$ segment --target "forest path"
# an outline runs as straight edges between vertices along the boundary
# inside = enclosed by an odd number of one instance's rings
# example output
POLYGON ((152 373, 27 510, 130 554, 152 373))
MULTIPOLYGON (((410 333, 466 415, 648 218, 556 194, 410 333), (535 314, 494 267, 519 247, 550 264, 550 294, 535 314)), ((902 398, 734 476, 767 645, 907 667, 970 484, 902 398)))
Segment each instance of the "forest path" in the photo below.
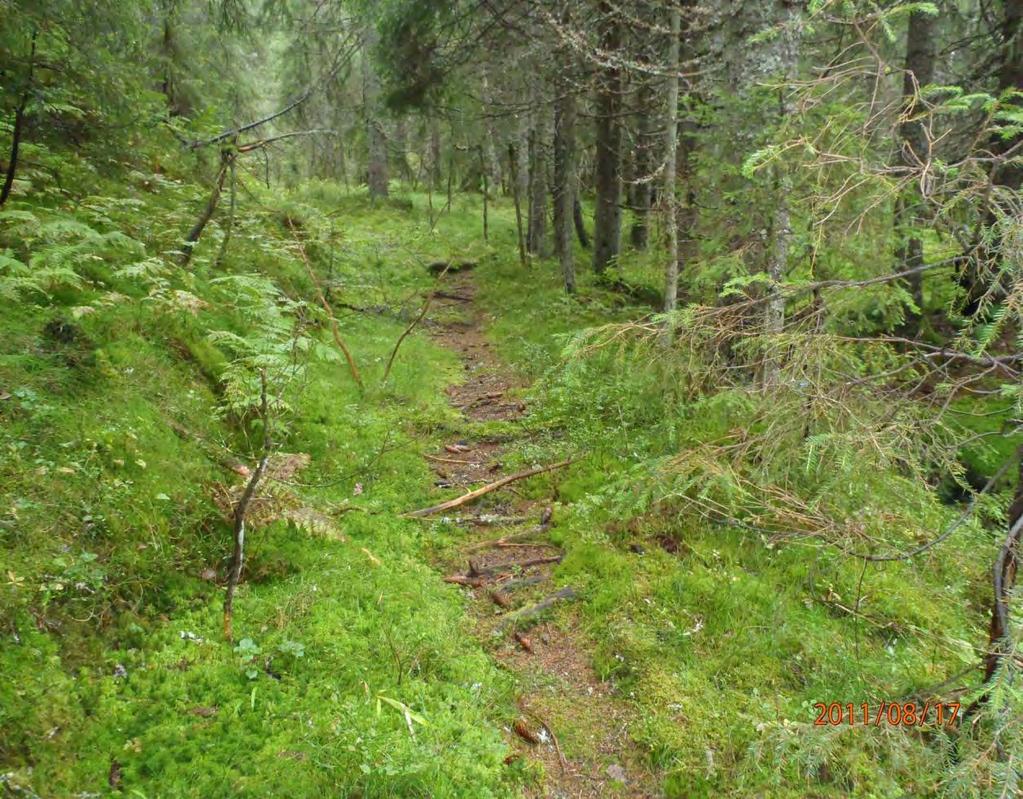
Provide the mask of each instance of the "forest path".
MULTIPOLYGON (((572 588, 556 586, 552 573, 563 552, 549 540, 548 531, 556 523, 549 503, 527 499, 514 483, 451 512, 466 536, 436 563, 447 581, 465 585, 478 639, 502 667, 514 675, 519 691, 519 716, 509 719, 504 732, 516 756, 543 763, 545 780, 529 790, 528 796, 567 799, 613 796, 648 797, 659 796, 658 781, 629 732, 637 720, 632 705, 614 695, 612 685, 598 678, 592 667, 592 645, 584 639, 571 608, 572 588), (537 606, 550 601, 550 609, 537 606)), ((502 450, 515 439, 496 440, 474 434, 474 423, 493 421, 515 422, 524 416, 526 406, 515 397, 524 387, 507 364, 502 363, 485 337, 486 317, 475 302, 477 288, 469 272, 449 275, 434 295, 434 339, 461 356, 466 379, 448 390, 450 402, 461 411, 465 426, 437 454, 428 456, 439 486, 468 491, 506 476, 501 461, 502 450)))

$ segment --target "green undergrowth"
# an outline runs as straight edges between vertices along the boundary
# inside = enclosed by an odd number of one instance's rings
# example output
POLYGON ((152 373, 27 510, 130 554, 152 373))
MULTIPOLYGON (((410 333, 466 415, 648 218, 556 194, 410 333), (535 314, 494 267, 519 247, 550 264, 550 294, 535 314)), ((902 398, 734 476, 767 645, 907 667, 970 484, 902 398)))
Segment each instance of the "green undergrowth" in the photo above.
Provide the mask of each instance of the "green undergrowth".
POLYGON ((90 180, 88 198, 53 189, 51 203, 10 202, 3 212, 3 306, 0 399, 2 585, 0 589, 0 768, 7 786, 30 796, 501 796, 513 794, 523 773, 502 763, 506 750, 497 722, 512 705, 512 686, 470 637, 459 594, 425 565, 423 527, 398 515, 429 501, 431 475, 419 452, 435 446, 454 420, 441 389, 460 374, 454 357, 417 333, 404 340, 386 385, 380 382, 392 347, 423 301, 432 259, 488 260, 492 250, 479 243, 475 205, 460 198, 431 232, 421 195, 376 205, 327 183, 271 193, 249 180, 239 190, 237 222, 227 257, 217 265, 225 215, 211 223, 186 270, 177 266, 177 242, 204 202, 204 190, 182 175, 135 172, 130 182, 90 180), (231 410, 233 380, 244 366, 231 344, 275 369, 283 354, 304 366, 282 384, 282 408, 273 431, 280 452, 308 455, 308 465, 275 485, 274 500, 298 512, 251 526, 246 571, 236 600, 234 644, 222 640, 221 607, 231 531, 215 498, 242 480, 230 465, 254 462, 260 427, 250 414, 231 410), (296 235, 335 306, 341 332, 361 369, 366 392, 359 392, 335 346, 297 246, 296 235))
MULTIPOLYGON (((735 390, 690 399, 679 386, 677 373, 628 346, 626 336, 597 352, 577 349, 580 328, 643 317, 649 309, 623 306, 591 278, 584 277, 579 298, 564 298, 554 262, 534 264, 529 297, 514 292, 518 266, 507 261, 480 274, 481 298, 497 315, 490 332, 501 353, 536 381, 516 456, 523 462, 541 463, 576 454, 580 460, 558 475, 554 537, 568 552, 556 574, 559 584, 572 584, 582 595, 579 624, 594 644, 593 665, 635 708, 638 723, 631 730, 665 778, 666 794, 673 797, 722 796, 982 796, 985 789, 970 776, 950 780, 958 754, 949 731, 815 725, 815 702, 878 706, 881 701, 923 701, 935 686, 979 663, 989 610, 989 571, 999 537, 972 520, 941 546, 907 562, 863 564, 821 538, 771 535, 754 528, 709 523, 687 498, 742 502, 724 464, 706 466, 694 484, 679 477, 690 467, 678 463, 679 452, 694 451, 769 411, 735 390)), ((826 467, 845 470, 838 483, 852 512, 893 535, 905 524, 909 547, 929 539, 953 521, 962 508, 943 504, 943 493, 902 479, 897 468, 854 462, 826 467)), ((801 466, 789 485, 811 485, 823 467, 801 466)), ((980 518, 998 525, 1000 497, 982 504, 980 518)), ((990 449, 977 450, 966 456, 995 464, 990 449)), ((538 499, 552 490, 546 483, 533 488, 538 499)), ((977 682, 975 670, 961 684, 977 682)))

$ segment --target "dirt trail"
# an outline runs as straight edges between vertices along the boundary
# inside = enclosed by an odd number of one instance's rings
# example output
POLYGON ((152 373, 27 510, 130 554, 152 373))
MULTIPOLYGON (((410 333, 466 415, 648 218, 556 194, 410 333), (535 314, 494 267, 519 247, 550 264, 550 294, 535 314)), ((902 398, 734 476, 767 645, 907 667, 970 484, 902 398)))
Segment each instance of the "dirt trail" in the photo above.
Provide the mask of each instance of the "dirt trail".
MULTIPOLYGON (((562 552, 549 541, 548 532, 556 522, 549 503, 527 500, 513 483, 451 513, 467 533, 457 552, 437 565, 451 581, 459 581, 469 593, 478 636, 501 666, 513 673, 520 688, 519 717, 507 719, 506 735, 517 756, 544 763, 545 781, 529 793, 534 797, 583 798, 611 796, 657 797, 656 779, 644 762, 642 753, 628 734, 635 718, 630 705, 613 694, 613 686, 600 680, 591 667, 591 648, 573 621, 571 587, 558 584, 552 573, 562 552), (532 615, 537 603, 555 599, 552 609, 532 615)), ((473 438, 473 423, 492 420, 515 421, 524 415, 525 406, 518 397, 523 387, 493 352, 484 335, 486 321, 475 303, 475 286, 469 273, 449 275, 435 295, 433 335, 438 342, 460 354, 466 372, 464 381, 448 390, 451 403, 462 411, 465 429, 429 458, 439 487, 469 490, 506 476, 501 460, 503 443, 473 438)))

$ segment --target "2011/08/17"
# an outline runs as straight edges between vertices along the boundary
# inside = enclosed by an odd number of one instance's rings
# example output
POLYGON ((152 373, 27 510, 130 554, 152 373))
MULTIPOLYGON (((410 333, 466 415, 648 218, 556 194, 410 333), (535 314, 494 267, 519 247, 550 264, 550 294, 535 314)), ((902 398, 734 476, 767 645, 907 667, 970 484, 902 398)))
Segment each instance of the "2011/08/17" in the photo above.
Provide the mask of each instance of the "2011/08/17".
POLYGON ((925 726, 931 716, 935 725, 952 727, 957 720, 960 708, 960 703, 934 703, 928 702, 922 705, 912 702, 901 703, 895 702, 881 702, 874 713, 868 703, 862 703, 858 707, 852 703, 824 703, 818 702, 813 705, 818 714, 814 722, 815 726, 838 726, 842 724, 868 726, 925 726))

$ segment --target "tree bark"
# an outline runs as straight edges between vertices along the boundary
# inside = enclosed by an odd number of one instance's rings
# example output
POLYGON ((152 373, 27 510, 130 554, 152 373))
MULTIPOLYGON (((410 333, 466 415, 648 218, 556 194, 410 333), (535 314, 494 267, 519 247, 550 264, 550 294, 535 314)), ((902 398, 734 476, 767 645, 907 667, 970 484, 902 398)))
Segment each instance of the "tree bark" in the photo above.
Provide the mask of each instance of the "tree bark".
MULTIPOLYGON (((1013 89, 1023 92, 1023 0, 1003 0, 1002 34, 1004 52, 999 69, 999 90, 1004 91, 1013 89)), ((1023 181, 1023 165, 1016 163, 1001 163, 995 170, 993 180, 998 184, 1018 191, 1023 181)), ((1001 140, 996 141, 994 151, 1000 155, 1019 143, 1021 137, 1018 135, 1007 141, 1001 140)), ((1018 106, 1021 101, 1017 97, 1014 103, 1018 106)))
POLYGON ((526 268, 528 261, 525 246, 525 240, 523 227, 519 178, 518 173, 518 157, 514 143, 509 142, 508 149, 509 159, 510 181, 512 189, 516 224, 517 241, 521 265, 526 268))
MULTIPOLYGON (((993 568, 993 585, 994 593, 989 630, 989 644, 985 662, 984 684, 990 684, 995 676, 1007 653, 1012 651, 1010 616, 1010 599, 1015 589, 1019 567, 1023 557, 1023 446, 1016 451, 1018 478, 1013 500, 1008 515, 1007 535, 993 568)), ((977 706, 987 701, 989 693, 985 692, 968 710, 968 715, 977 706)))
MULTIPOLYGON (((772 215, 767 253, 767 272, 771 283, 765 311, 765 333, 769 339, 777 339, 784 329, 785 317, 785 299, 782 286, 787 268, 792 233, 790 208, 788 198, 792 181, 783 164, 777 162, 773 168, 774 182, 774 210, 772 215)), ((799 5, 791 0, 779 0, 777 10, 781 30, 776 39, 776 54, 782 79, 778 109, 778 121, 783 120, 794 112, 787 88, 798 64, 798 43, 793 26, 799 15, 799 5)), ((768 352, 763 360, 763 378, 765 386, 773 382, 780 365, 780 360, 774 353, 768 352)))
MULTIPOLYGON (((576 99, 567 82, 563 81, 560 86, 555 111, 554 164, 554 220, 556 252, 559 260, 566 293, 575 293, 576 285, 573 240, 573 210, 576 193, 575 181, 576 177, 575 151, 576 125, 576 99)), ((563 71, 567 73, 570 67, 567 57, 562 65, 563 71)))
MULTIPOLYGON (((910 16, 907 31, 905 65, 903 88, 903 121, 900 127, 901 144, 899 158, 900 165, 907 170, 915 170, 930 161, 930 147, 924 125, 917 117, 921 112, 919 105, 919 89, 933 81, 935 61, 935 39, 936 17, 916 10, 910 16)), ((896 201, 895 221, 895 233, 898 244, 897 258, 899 271, 914 269, 923 265, 923 245, 921 239, 910 230, 921 208, 918 184, 914 181, 896 201)), ((918 311, 909 314, 904 326, 908 335, 915 334, 923 304, 922 275, 918 272, 908 279, 910 290, 918 311)))
POLYGON ((668 57, 667 102, 665 122, 665 145, 663 175, 663 198, 667 244, 663 308, 665 314, 674 311, 677 305, 679 265, 678 230, 678 208, 676 200, 676 167, 678 136, 678 123, 680 35, 680 11, 674 4, 670 11, 670 39, 668 57))
MULTIPOLYGON (((1001 236, 999 232, 1001 212, 992 205, 987 208, 983 225, 994 233, 993 242, 977 247, 979 254, 967 255, 968 265, 960 276, 959 281, 965 293, 963 315, 968 318, 976 317, 986 296, 991 292, 990 280, 985 273, 984 261, 993 266, 1006 258, 1001 253, 1001 236)), ((1011 90, 1023 91, 1023 0, 1004 0, 1001 24, 1001 51, 998 64, 998 87, 1001 93, 1011 90)), ((990 178, 992 184, 1018 191, 1023 183, 1023 166, 1016 161, 1001 160, 992 167, 990 178)), ((992 153, 999 159, 1020 143, 1022 137, 1018 134, 1007 139, 997 136, 993 137, 990 145, 992 153)), ((1009 101, 1018 109, 1021 102, 1018 96, 1009 101)), ((977 238, 980 242, 984 236, 982 231, 977 238)), ((1000 280, 996 273, 994 280, 1000 280)))
POLYGON ((429 122, 430 141, 429 145, 430 155, 430 177, 431 185, 434 190, 438 190, 442 187, 441 172, 441 140, 440 125, 439 121, 435 115, 431 115, 429 122))
POLYGON ((375 28, 371 25, 366 28, 363 38, 362 66, 363 72, 363 108, 366 122, 367 148, 367 183, 370 198, 375 200, 388 197, 387 145, 383 127, 379 77, 372 62, 372 52, 379 38, 375 28))
POLYGON ((482 69, 481 84, 481 96, 483 105, 484 123, 484 167, 489 185, 493 187, 500 187, 502 183, 502 172, 496 146, 497 137, 493 118, 490 112, 493 106, 493 99, 490 86, 487 66, 485 62, 482 69))
POLYGON ((31 40, 28 71, 25 86, 15 111, 10 154, 6 172, 0 194, 0 208, 4 205, 9 197, 13 187, 18 162, 20 143, 23 131, 25 115, 32 88, 35 61, 36 45, 38 32, 33 28, 31 40))
MULTIPOLYGON (((637 91, 637 111, 639 118, 636 150, 634 162, 635 166, 631 191, 631 204, 634 217, 630 233, 630 243, 637 249, 643 250, 647 248, 649 240, 649 215, 653 191, 654 153, 656 146, 653 122, 650 112, 656 101, 655 86, 649 78, 644 77, 637 91)), ((677 56, 673 62, 669 52, 669 64, 677 63, 677 56)), ((671 14, 678 15, 678 8, 673 8, 671 14)), ((677 106, 677 76, 675 76, 676 100, 677 106)))
POLYGON ((530 253, 544 257, 549 254, 547 231, 547 168, 548 110, 541 97, 535 109, 533 129, 530 136, 530 201, 528 225, 528 249, 530 253))
MULTIPOLYGON (((596 94, 596 162, 595 169, 596 199, 593 259, 593 268, 600 275, 617 260, 620 249, 621 217, 620 197, 621 189, 621 70, 612 60, 601 67, 596 94)), ((601 15, 599 22, 601 47, 607 60, 617 58, 621 43, 621 27, 615 6, 606 0, 602 0, 597 6, 601 15)))
POLYGON ((576 234, 580 244, 585 249, 589 249, 590 245, 590 240, 586 229, 582 206, 579 194, 578 173, 576 173, 574 180, 576 191, 573 200, 573 221, 576 234))

